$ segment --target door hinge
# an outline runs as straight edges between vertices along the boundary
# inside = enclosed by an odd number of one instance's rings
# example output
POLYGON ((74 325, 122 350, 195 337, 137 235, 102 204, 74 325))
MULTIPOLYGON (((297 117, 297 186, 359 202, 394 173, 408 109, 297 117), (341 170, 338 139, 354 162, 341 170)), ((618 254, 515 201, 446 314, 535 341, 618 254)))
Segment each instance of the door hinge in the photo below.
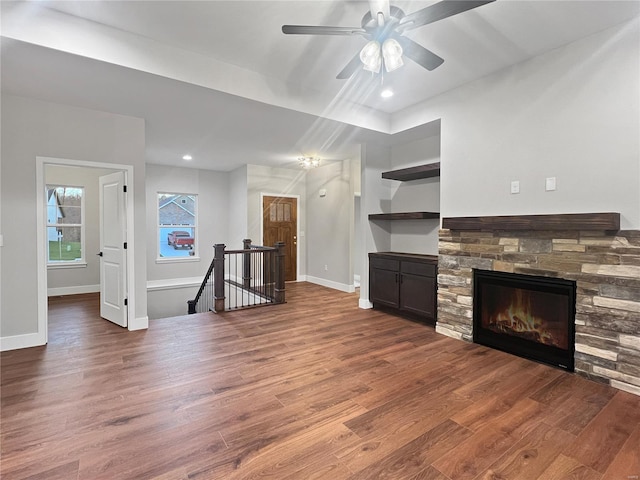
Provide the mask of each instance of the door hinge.
POLYGON ((124 305, 127 306, 128 304, 128 300, 126 297, 124 300, 124 305))
POLYGON ((127 193, 127 186, 125 185, 123 185, 123 192, 126 193, 127 193))
POLYGON ((127 242, 124 242, 124 244, 123 248, 126 249, 127 249, 127 242))

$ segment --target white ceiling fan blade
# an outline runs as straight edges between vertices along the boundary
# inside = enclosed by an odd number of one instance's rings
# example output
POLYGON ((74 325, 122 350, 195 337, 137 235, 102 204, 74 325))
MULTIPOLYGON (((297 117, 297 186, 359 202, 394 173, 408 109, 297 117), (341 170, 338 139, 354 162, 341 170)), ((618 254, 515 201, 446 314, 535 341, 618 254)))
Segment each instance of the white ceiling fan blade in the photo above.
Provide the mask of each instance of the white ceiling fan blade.
POLYGON ((390 5, 389 0, 369 0, 369 4, 372 18, 378 20, 378 13, 381 12, 385 21, 387 21, 390 17, 390 5))

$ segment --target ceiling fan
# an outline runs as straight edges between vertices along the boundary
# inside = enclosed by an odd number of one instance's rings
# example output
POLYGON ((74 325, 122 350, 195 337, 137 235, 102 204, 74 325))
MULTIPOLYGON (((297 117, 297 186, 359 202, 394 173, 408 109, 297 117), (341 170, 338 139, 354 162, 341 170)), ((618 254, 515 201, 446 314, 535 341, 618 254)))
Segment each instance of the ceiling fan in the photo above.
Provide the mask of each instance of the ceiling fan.
POLYGON ((371 72, 379 73, 383 64, 387 73, 403 65, 402 54, 428 70, 433 70, 443 63, 444 59, 403 35, 407 31, 441 20, 495 1, 496 0, 444 0, 407 15, 400 8, 390 5, 388 0, 369 0, 370 10, 366 12, 361 21, 361 27, 318 26, 296 25, 282 25, 283 34, 308 35, 339 35, 343 36, 360 35, 369 41, 337 75, 337 79, 348 79, 361 67, 371 72))

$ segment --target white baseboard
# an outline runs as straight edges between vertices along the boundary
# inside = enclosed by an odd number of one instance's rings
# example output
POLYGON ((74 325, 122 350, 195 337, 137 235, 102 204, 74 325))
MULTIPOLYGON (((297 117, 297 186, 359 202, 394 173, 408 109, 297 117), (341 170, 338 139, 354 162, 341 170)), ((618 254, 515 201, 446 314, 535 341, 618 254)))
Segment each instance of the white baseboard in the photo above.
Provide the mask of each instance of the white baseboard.
POLYGON ((133 319, 133 321, 129 321, 128 326, 128 330, 131 331, 139 330, 148 329, 149 325, 149 320, 148 316, 143 316, 145 317, 138 317, 133 319))
POLYGON ((95 293, 100 292, 100 285, 98 284, 96 285, 86 285, 66 287, 56 287, 47 289, 47 293, 48 297, 55 296, 71 295, 89 293, 95 293))
POLYGON ((373 303, 368 300, 369 299, 364 299, 360 298, 359 301, 359 308, 364 309, 369 309, 373 308, 373 303))
POLYGON ((0 351, 6 351, 32 347, 45 345, 46 343, 44 336, 39 333, 30 333, 32 334, 27 334, 4 337, 0 337, 0 351))
POLYGON ((306 281, 323 286, 341 291, 348 293, 352 293, 355 292, 355 287, 352 285, 344 284, 320 278, 307 275, 306 277, 306 281))
POLYGON ((296 281, 301 282, 307 281, 307 276, 305 275, 300 275, 298 276, 296 281))

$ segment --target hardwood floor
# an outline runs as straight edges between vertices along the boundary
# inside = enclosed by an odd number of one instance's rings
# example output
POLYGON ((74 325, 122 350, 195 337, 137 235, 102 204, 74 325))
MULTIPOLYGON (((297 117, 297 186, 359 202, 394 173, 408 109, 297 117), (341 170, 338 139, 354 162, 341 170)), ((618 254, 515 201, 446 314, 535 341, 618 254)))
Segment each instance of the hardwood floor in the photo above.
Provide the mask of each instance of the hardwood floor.
POLYGON ((305 283, 287 285, 288 304, 214 315, 203 314, 152 321, 148 331, 128 332, 99 318, 95 294, 50 299, 48 346, 1 353, 1 475, 3 479, 278 479, 409 479, 413 480, 528 479, 637 480, 640 473, 640 397, 498 351, 441 336, 429 327, 376 311, 358 309, 356 296, 305 283))

